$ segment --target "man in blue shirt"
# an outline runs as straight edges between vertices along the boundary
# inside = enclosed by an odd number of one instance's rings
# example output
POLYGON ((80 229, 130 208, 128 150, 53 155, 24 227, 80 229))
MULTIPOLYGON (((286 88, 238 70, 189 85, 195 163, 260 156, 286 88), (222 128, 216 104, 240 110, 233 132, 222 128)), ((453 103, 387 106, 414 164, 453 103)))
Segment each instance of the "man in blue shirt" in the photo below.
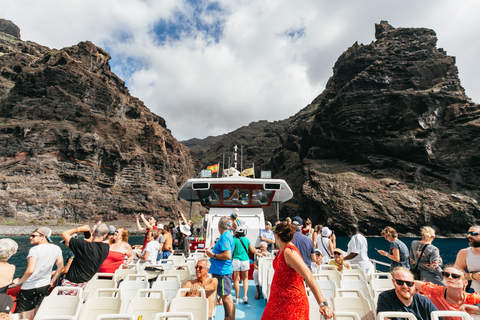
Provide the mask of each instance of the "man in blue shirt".
POLYGON ((311 269, 311 261, 316 261, 315 251, 312 240, 305 236, 301 232, 303 225, 303 220, 298 216, 292 217, 292 224, 296 226, 296 233, 295 233, 292 241, 294 245, 298 248, 303 259, 308 268, 311 269))
POLYGON ((233 299, 231 295, 232 285, 232 275, 233 271, 232 256, 234 244, 234 240, 232 234, 229 229, 230 220, 226 217, 222 217, 219 221, 218 226, 219 233, 221 234, 213 249, 206 250, 206 254, 210 259, 211 266, 209 270, 213 277, 218 280, 217 293, 222 298, 225 311, 225 319, 235 320, 235 307, 233 299))
POLYGON ((428 320, 432 317, 430 315, 432 311, 437 311, 436 307, 429 299, 422 295, 415 293, 414 276, 408 269, 401 267, 397 267, 392 272, 394 289, 382 292, 378 297, 377 312, 394 311, 409 312, 414 314, 418 320, 428 320))
POLYGON ((275 244, 274 233, 271 229, 272 229, 272 226, 270 222, 266 220, 265 225, 265 229, 262 229, 260 233, 260 241, 263 241, 267 243, 268 244, 267 249, 268 252, 272 252, 274 244, 275 244))

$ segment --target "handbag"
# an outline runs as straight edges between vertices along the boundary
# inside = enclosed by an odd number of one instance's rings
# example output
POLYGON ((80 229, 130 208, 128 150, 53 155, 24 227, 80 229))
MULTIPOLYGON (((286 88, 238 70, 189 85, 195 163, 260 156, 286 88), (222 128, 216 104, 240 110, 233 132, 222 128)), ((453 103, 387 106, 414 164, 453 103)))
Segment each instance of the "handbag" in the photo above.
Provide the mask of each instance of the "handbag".
POLYGON ((423 254, 424 251, 429 244, 425 244, 427 245, 424 245, 418 258, 415 264, 415 266, 412 272, 414 276, 414 280, 421 280, 420 277, 420 271, 418 269, 418 263, 423 254))

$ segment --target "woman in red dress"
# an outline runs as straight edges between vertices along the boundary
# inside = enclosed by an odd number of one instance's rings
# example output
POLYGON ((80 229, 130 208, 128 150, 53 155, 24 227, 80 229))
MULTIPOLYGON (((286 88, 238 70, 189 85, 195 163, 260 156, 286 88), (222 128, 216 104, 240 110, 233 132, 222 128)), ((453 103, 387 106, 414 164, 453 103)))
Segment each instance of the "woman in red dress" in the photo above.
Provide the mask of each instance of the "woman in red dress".
POLYGON ((320 307, 320 312, 324 315, 326 319, 334 317, 334 310, 328 306, 321 290, 313 277, 312 273, 305 264, 298 250, 291 241, 295 233, 296 229, 294 225, 283 222, 276 226, 274 232, 275 240, 279 248, 279 252, 273 262, 273 266, 275 271, 271 287, 271 292, 261 320, 294 320, 309 319, 309 304, 303 280, 304 279, 314 295, 320 307))
POLYGON ((99 273, 114 273, 122 265, 124 269, 133 259, 133 253, 132 248, 128 242, 129 232, 126 228, 118 228, 115 232, 113 237, 110 243, 110 249, 109 253, 107 257, 100 268, 99 273), (125 262, 125 255, 128 258, 125 262))

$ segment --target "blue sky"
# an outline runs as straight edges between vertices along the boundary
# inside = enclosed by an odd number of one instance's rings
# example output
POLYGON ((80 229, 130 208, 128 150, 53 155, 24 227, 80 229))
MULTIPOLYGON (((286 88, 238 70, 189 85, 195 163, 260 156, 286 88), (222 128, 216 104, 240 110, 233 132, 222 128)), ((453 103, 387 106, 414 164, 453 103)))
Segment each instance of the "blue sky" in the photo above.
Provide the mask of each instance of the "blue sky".
POLYGON ((367 44, 374 40, 374 24, 386 19, 393 27, 426 27, 437 31, 438 45, 456 58, 461 80, 467 94, 474 102, 480 102, 480 88, 478 84, 480 41, 478 41, 480 3, 476 0, 455 1, 429 0, 420 1, 326 0, 221 0, 217 1, 171 0, 0 0, 0 17, 11 20, 20 27, 23 40, 30 40, 49 47, 60 49, 88 40, 109 51, 113 71, 125 81, 132 95, 141 99, 150 110, 166 119, 167 125, 178 140, 226 133, 253 121, 285 119, 303 108, 322 92, 339 55, 355 42, 367 44))

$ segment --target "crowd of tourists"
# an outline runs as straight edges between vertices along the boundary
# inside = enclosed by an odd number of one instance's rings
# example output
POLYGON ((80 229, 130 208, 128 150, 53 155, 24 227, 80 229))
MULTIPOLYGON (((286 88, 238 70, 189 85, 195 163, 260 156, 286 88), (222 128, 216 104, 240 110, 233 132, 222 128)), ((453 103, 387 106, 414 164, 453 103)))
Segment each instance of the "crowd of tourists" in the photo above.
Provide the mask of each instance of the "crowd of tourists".
MULTIPOLYGON (((275 272, 271 285, 271 293, 261 319, 308 319, 309 305, 305 290, 305 283, 316 299, 321 313, 327 318, 334 317, 334 311, 328 304, 313 275, 319 271, 322 264, 333 265, 340 273, 356 264, 367 274, 374 273, 374 267, 368 256, 368 242, 355 224, 349 225, 350 239, 346 251, 337 247, 335 232, 327 226, 312 226, 311 221, 297 216, 273 223, 267 221, 259 236, 260 247, 256 249, 246 236, 246 230, 234 211, 230 216, 222 217, 218 223, 219 238, 207 248, 205 254, 209 259, 200 259, 195 267, 197 278, 187 282, 184 286, 191 289, 190 295, 199 295, 199 289, 204 289, 211 304, 215 303, 217 293, 219 301, 224 306, 226 319, 235 319, 235 304, 248 302, 248 271, 250 267, 250 256, 254 257, 254 270, 253 274, 256 291, 255 299, 260 299, 261 295, 258 280, 258 261, 260 257, 274 256, 273 265, 275 272), (243 283, 243 299, 240 287, 243 283), (231 295, 235 288, 235 300, 231 295)), ((22 319, 33 319, 43 299, 54 285, 84 288, 89 280, 98 272, 112 273, 119 268, 126 268, 135 258, 145 263, 167 258, 177 249, 188 256, 193 222, 179 212, 177 224, 162 225, 152 216, 147 218, 141 214, 137 216, 137 230, 145 232, 144 243, 132 248, 128 242, 129 232, 125 227, 116 228, 99 222, 92 229, 87 225, 61 232, 62 242, 70 251, 65 264, 60 246, 52 244, 51 231, 48 227, 37 228, 30 236, 31 247, 28 253, 26 270, 20 278, 14 279, 15 266, 7 262, 17 251, 18 245, 14 240, 7 238, 0 239, 0 319, 12 309, 13 301, 6 293, 10 285, 21 285, 16 308, 22 319)), ((391 259, 391 271, 394 289, 380 293, 377 311, 406 311, 414 313, 417 319, 429 319, 432 310, 460 310, 473 314, 479 312, 480 295, 476 291, 480 290, 480 226, 472 226, 468 231, 469 247, 458 252, 455 264, 443 267, 439 250, 432 243, 435 238, 435 231, 430 227, 426 226, 421 229, 422 240, 412 242, 410 249, 400 240, 394 227, 386 227, 381 234, 391 244, 388 251, 378 250, 379 254, 391 259)), ((76 294, 75 290, 63 290, 61 294, 69 295, 76 294)))

